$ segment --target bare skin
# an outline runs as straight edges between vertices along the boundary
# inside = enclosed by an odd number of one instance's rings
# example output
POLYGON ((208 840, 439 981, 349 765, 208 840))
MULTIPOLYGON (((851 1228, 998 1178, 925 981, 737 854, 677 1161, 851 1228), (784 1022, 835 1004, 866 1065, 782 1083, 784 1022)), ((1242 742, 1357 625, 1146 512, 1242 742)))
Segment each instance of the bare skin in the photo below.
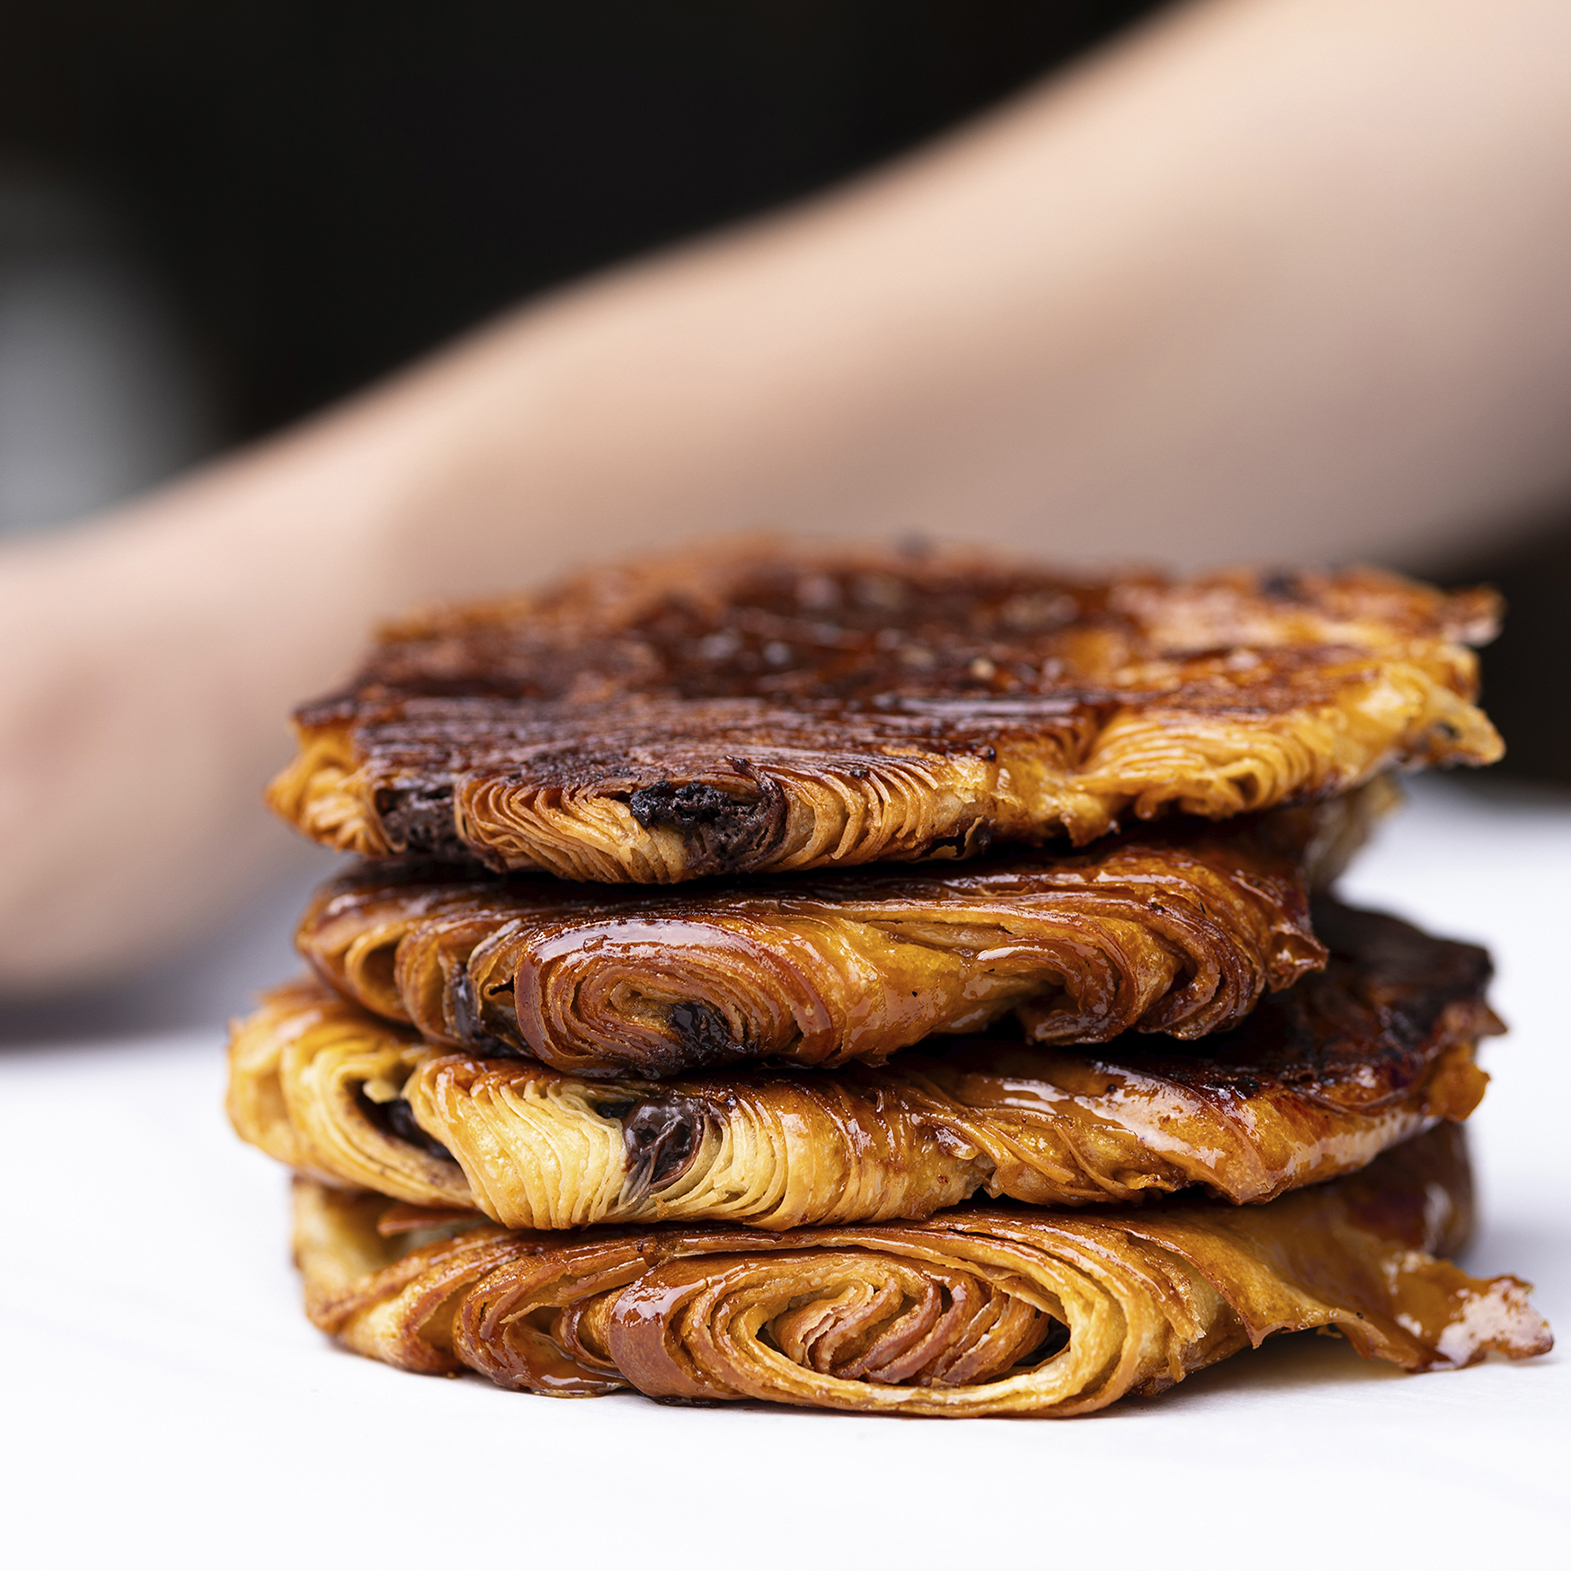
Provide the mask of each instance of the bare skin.
POLYGON ((1571 495, 1571 263, 1571 7, 1549 0, 1215 0, 1179 12, 946 141, 811 204, 586 283, 523 309, 350 404, 81 528, 0 554, 0 838, 0 989, 38 992, 136 963, 191 936, 292 852, 256 799, 286 750, 285 711, 346 674, 373 619, 415 601, 511 588, 610 554, 762 525, 815 538, 877 538, 916 531, 1080 561, 1368 558, 1424 568, 1460 551, 1480 527, 1571 495))

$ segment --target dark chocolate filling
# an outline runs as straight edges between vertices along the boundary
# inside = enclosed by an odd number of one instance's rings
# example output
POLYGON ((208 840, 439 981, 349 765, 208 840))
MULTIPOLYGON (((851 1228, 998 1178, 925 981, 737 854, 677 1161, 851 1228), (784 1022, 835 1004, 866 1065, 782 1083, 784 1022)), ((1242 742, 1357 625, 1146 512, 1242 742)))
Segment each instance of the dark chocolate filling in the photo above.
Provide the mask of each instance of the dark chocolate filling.
POLYGON ((453 1028, 466 1045, 483 1056, 517 1058, 525 1056, 511 1044, 489 1034, 482 1025, 478 998, 472 979, 466 970, 455 967, 449 992, 453 1028))
POLYGON ((453 814, 452 790, 450 784, 409 789, 386 787, 376 790, 374 802, 381 829, 391 849, 396 853, 445 859, 469 858, 472 854, 459 836, 453 814))
POLYGON ((670 1007, 668 1020, 685 1054, 693 1064, 706 1064, 736 1053, 739 1045, 733 1039, 729 1025, 723 1014, 712 1005, 702 1002, 683 1002, 670 1007))
POLYGON ((726 832, 727 828, 745 822, 753 813, 757 804, 741 800, 707 784, 689 783, 679 787, 666 780, 634 791, 629 800, 630 811, 643 828, 673 827, 686 834, 708 831, 726 832))
POLYGON ((784 826, 784 797, 777 785, 761 780, 762 795, 750 799, 733 796, 708 783, 692 782, 678 786, 669 781, 660 781, 633 791, 628 800, 629 811, 642 829, 668 828, 677 830, 687 843, 690 869, 695 872, 712 873, 742 870, 773 845, 784 826))
POLYGON ((629 1113, 622 1117, 630 1195, 640 1195, 667 1187, 683 1177, 696 1158, 712 1120, 708 1108, 695 1098, 674 1095, 629 1105, 629 1113))
POLYGON ((363 1116, 384 1135, 410 1145, 444 1162, 454 1163, 455 1159, 444 1145, 421 1128, 416 1121, 408 1101, 401 1097, 385 1102, 374 1102, 360 1085, 356 1090, 356 1103, 363 1116))

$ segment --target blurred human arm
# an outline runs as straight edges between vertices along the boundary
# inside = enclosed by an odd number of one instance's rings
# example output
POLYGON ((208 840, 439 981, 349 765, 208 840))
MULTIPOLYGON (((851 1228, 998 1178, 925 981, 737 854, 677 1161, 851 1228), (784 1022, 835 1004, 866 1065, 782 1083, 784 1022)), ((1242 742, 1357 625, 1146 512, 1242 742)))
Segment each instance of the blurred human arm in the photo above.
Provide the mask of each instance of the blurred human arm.
POLYGON ((1217 0, 1181 11, 946 141, 811 204, 609 275, 531 306, 346 406, 79 530, 0 555, 0 838, 0 986, 23 990, 100 978, 188 935, 280 853, 256 794, 283 751, 285 710, 345 674, 373 618, 416 600, 505 589, 586 560, 708 532, 761 526, 833 540, 924 531, 1076 560, 1366 557, 1419 566, 1452 552, 1481 521, 1511 518, 1571 489, 1571 91, 1571 9, 1560 0, 1217 0))

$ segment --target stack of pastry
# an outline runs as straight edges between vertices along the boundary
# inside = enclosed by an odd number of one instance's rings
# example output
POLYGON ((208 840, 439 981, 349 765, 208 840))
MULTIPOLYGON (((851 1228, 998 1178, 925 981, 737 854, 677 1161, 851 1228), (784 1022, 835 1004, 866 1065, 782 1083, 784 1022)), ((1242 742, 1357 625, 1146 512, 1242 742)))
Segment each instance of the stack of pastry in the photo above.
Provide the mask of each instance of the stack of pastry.
POLYGON ((272 805, 309 835, 362 859, 315 897, 297 938, 315 976, 276 992, 232 1033, 230 1115, 242 1135, 295 1170, 295 1241, 311 1320, 351 1348, 413 1371, 477 1370, 505 1387, 564 1396, 634 1389, 665 1400, 753 1399, 880 1412, 1077 1414, 1165 1386, 1277 1331, 1336 1329, 1361 1353, 1416 1371, 1544 1351, 1549 1335, 1517 1279, 1474 1280, 1446 1260, 1470 1226, 1469 1176, 1459 1128, 1483 1095, 1478 1039, 1495 1032, 1484 952, 1336 902, 1327 888, 1395 793, 1389 770, 1493 760, 1501 744, 1476 706, 1474 644, 1493 631, 1487 592, 1448 594, 1371 571, 1088 580, 941 554, 820 557, 756 549, 594 572, 540 596, 437 611, 388 628, 349 689, 298 712, 299 756, 271 788, 272 805))

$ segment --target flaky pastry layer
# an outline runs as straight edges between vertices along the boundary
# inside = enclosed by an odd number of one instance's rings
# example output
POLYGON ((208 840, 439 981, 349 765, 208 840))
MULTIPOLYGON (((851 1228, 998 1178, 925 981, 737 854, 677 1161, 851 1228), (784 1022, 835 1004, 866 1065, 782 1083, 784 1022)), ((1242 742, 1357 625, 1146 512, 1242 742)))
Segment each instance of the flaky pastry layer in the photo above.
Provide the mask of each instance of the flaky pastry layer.
POLYGON ((798 1230, 774 1236, 722 1228, 645 1228, 564 1236, 514 1232, 299 1181, 294 1243, 311 1320, 354 1351, 421 1374, 473 1369, 509 1389, 582 1397, 631 1388, 668 1401, 760 1400, 853 1411, 947 1416, 1090 1413, 1132 1393, 1150 1396, 1218 1360, 1277 1333, 1334 1327, 1362 1354, 1413 1371, 1464 1367, 1493 1352, 1517 1360, 1548 1351, 1552 1337, 1516 1277, 1475 1280, 1434 1254, 1458 1247, 1470 1224, 1470 1183, 1459 1131, 1447 1125, 1389 1152, 1365 1172, 1248 1209, 1198 1203, 1078 1215, 1025 1207, 949 1211, 928 1223, 798 1230))
POLYGON ((1193 1038, 1237 1024, 1267 989, 1279 990, 1325 960, 1309 921, 1308 888, 1334 873, 1393 789, 1382 779, 1348 796, 1217 825, 1190 822, 1126 836, 1070 858, 1029 851, 963 868, 875 869, 788 879, 740 879, 694 891, 649 891, 565 884, 537 877, 458 877, 438 863, 404 871, 373 863, 323 888, 301 922, 296 944, 322 978, 375 1013, 415 1025, 427 1039, 489 1055, 522 1053, 576 1074, 661 1076, 764 1057, 823 1067, 882 1060, 931 1034, 976 1032, 1011 1014, 1035 1043, 1104 1042, 1129 1029, 1193 1038))
POLYGON ((1335 944, 1329 969, 1270 999, 1237 1031, 1193 1047, 1128 1036, 1095 1058, 1001 1039, 930 1045, 885 1065, 830 1072, 766 1068, 665 1080, 590 1081, 535 1065, 441 1052, 310 983, 282 991, 233 1034, 229 1110, 241 1135, 301 1173, 423 1205, 477 1209, 510 1228, 562 1229, 610 1221, 708 1221, 764 1228, 924 1217, 980 1192, 1043 1205, 1124 1202, 1198 1185, 1235 1202, 1255 1202, 1362 1166, 1383 1150, 1440 1121, 1467 1118, 1487 1081, 1472 1059, 1479 1034, 1499 1028, 1483 999, 1488 959, 1476 948, 1430 939, 1396 920, 1327 906, 1323 914, 1335 944))
POLYGON ((946 555, 825 557, 756 549, 594 572, 539 596, 432 613, 389 628, 349 690, 298 711, 299 756, 271 787, 270 803, 307 835, 370 856, 436 855, 596 882, 673 883, 700 876, 971 855, 992 840, 1091 842, 1127 816, 1147 818, 1170 809, 1215 819, 1347 789, 1389 767, 1492 762, 1502 745, 1474 700, 1477 662, 1465 644, 1492 636, 1496 602, 1484 591, 1450 594, 1370 570, 1285 574, 1236 571, 1183 582, 1146 574, 1094 581, 946 555))

